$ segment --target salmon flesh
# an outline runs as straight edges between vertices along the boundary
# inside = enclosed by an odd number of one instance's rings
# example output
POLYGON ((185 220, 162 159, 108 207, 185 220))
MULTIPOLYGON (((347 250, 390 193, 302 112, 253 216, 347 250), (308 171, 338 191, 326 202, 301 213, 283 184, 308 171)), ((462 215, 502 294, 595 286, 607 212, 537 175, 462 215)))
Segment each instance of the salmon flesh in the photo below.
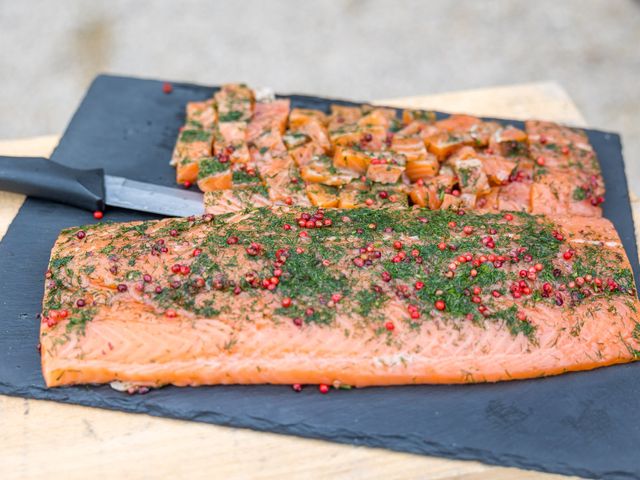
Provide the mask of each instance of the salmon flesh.
POLYGON ((55 243, 46 277, 40 337, 43 375, 48 386, 120 381, 146 386, 236 384, 320 384, 357 386, 491 382, 544 376, 632 361, 640 355, 640 320, 633 276, 619 238, 610 222, 602 218, 548 218, 525 213, 481 214, 425 210, 312 210, 264 208, 217 216, 87 226, 64 230, 55 243))
POLYGON ((435 113, 416 110, 404 110, 401 117, 395 110, 367 105, 353 106, 330 105, 329 113, 320 110, 293 108, 289 99, 259 99, 246 85, 226 84, 208 101, 187 103, 184 124, 179 134, 171 161, 176 168, 176 182, 188 185, 195 182, 205 194, 205 210, 214 214, 234 212, 263 205, 332 208, 401 208, 410 204, 435 210, 458 209, 492 212, 514 210, 535 214, 601 216, 606 191, 596 154, 585 132, 550 122, 529 120, 522 129, 460 113, 437 121, 435 113), (232 181, 232 176, 247 171, 257 172, 248 193, 246 185, 232 181))

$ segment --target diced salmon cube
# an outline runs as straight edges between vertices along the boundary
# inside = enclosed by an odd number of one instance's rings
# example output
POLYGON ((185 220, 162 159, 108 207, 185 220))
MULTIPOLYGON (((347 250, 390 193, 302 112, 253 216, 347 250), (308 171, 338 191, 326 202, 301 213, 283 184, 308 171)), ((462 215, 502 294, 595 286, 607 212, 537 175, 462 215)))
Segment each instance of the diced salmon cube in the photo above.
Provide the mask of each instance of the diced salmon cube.
POLYGON ((308 137, 310 141, 322 148, 324 152, 329 152, 332 148, 332 147, 328 132, 325 126, 318 121, 314 119, 299 127, 296 132, 304 134, 308 137))
POLYGON ((330 186, 316 184, 307 185, 306 192, 312 205, 323 208, 334 208, 339 205, 338 189, 330 186))
POLYGON ((346 146, 359 145, 363 138, 363 134, 360 128, 354 124, 346 124, 337 128, 329 130, 330 141, 336 146, 346 146))
POLYGON ((331 113, 328 126, 330 131, 338 129, 345 125, 354 124, 362 115, 361 107, 356 107, 337 105, 333 105, 331 105, 331 113))
POLYGON ((427 159, 427 152, 423 139, 418 135, 403 135, 397 134, 393 136, 390 148, 394 152, 399 153, 405 156, 407 162, 419 161, 427 159))
POLYGON ((340 185, 344 185, 350 182, 359 175, 355 172, 347 169, 335 167, 330 158, 325 156, 317 156, 312 161, 300 167, 300 173, 305 182, 312 183, 320 183, 333 186, 340 185))
POLYGON ((440 170, 440 165, 434 154, 429 154, 424 160, 411 161, 407 162, 405 171, 410 181, 415 182, 421 179, 425 179, 436 176, 440 170))
POLYGON ((221 162, 217 157, 211 157, 200 160, 200 164, 197 181, 199 189, 205 192, 210 191, 230 189, 232 188, 232 173, 229 161, 221 162))
POLYGON ((195 182, 198 175, 198 161, 211 155, 212 133, 202 130, 187 129, 181 132, 173 154, 173 158, 177 169, 176 178, 178 183, 191 182, 195 182))
POLYGON ((498 129, 494 132, 489 143, 489 147, 487 153, 496 155, 500 155, 515 160, 528 157, 528 150, 527 135, 524 131, 511 126, 498 129))
POLYGON ((176 167, 176 180, 178 184, 183 184, 186 182, 194 183, 197 179, 198 175, 199 164, 197 160, 196 161, 192 161, 185 157, 176 167))
MULTIPOLYGON (((435 124, 439 131, 449 133, 450 143, 456 138, 460 141, 467 144, 477 146, 486 146, 493 132, 499 128, 499 124, 492 122, 482 122, 479 118, 467 115, 452 115, 445 119, 437 121, 435 124)), ((441 137, 436 145, 443 144, 446 137, 441 137)))
POLYGON ((487 176, 484 171, 482 161, 476 158, 471 158, 469 159, 459 159, 454 162, 453 167, 458 178, 461 189, 463 193, 471 193, 481 195, 489 192, 490 188, 487 176))
POLYGON ((481 155, 480 157, 482 161, 483 168, 489 180, 492 185, 502 185, 508 182, 510 177, 516 167, 517 163, 500 156, 494 155, 481 155))
POLYGON ((439 194, 437 185, 434 183, 429 184, 416 184, 412 185, 409 195, 413 203, 421 207, 433 210, 439 209, 442 202, 442 196, 445 194, 439 194))
POLYGON ((251 157, 254 161, 260 161, 261 158, 267 156, 281 156, 286 154, 287 150, 281 134, 274 130, 267 131, 257 139, 249 144, 252 146, 250 147, 251 157))
POLYGON ((454 152, 445 162, 449 165, 453 165, 457 160, 465 160, 469 159, 478 158, 478 153, 473 147, 469 146, 464 146, 454 152))
POLYGON ((370 153, 357 149, 346 147, 338 146, 335 150, 333 158, 333 163, 335 167, 348 169, 360 174, 365 174, 372 158, 370 153))
POLYGON ((254 141, 268 131, 273 131, 278 132, 281 136, 284 132, 286 127, 290 106, 290 101, 287 99, 281 99, 269 102, 259 102, 255 104, 254 113, 248 125, 247 134, 248 141, 254 141))
POLYGON ((469 132, 474 127, 476 127, 483 122, 478 117, 462 114, 453 114, 446 118, 436 122, 436 126, 440 129, 447 131, 464 132, 469 132))
POLYGON ((307 134, 297 131, 294 132, 290 131, 283 135, 283 139, 285 146, 290 150, 302 146, 307 143, 311 140, 307 134))
POLYGON ((308 164, 312 161, 315 156, 319 156, 324 154, 324 150, 315 143, 311 142, 299 146, 289 150, 289 153, 295 162, 298 167, 301 167, 308 164))
POLYGON ((406 161, 403 155, 390 155, 386 152, 379 152, 371 161, 368 166, 366 174, 367 178, 374 182, 389 184, 397 183, 405 170, 406 161))
POLYGON ((483 122, 476 126, 475 126, 470 129, 469 134, 473 140, 472 143, 475 147, 486 147, 489 143, 492 136, 501 126, 496 122, 483 122))
POLYGON ((217 117, 213 99, 207 99, 209 100, 194 102, 188 102, 186 108, 186 124, 202 130, 213 130, 217 117))
POLYGON ((397 183, 405 170, 404 166, 385 163, 373 163, 368 166, 366 177, 371 181, 380 183, 389 184, 397 183))
POLYGON ((365 130, 375 126, 381 127, 386 130, 396 118, 395 111, 390 109, 374 108, 360 118, 356 123, 365 130))
POLYGON ((248 122, 252 115, 255 99, 253 91, 243 84, 225 84, 219 91, 214 94, 214 98, 218 114, 218 122, 221 123, 242 121, 240 122, 248 122))
POLYGON ((470 141, 470 136, 458 134, 448 132, 440 131, 424 138, 426 146, 429 152, 435 154, 440 161, 444 160, 455 151, 463 146, 470 141))
POLYGON ((453 196, 455 195, 445 193, 440 207, 441 210, 446 210, 451 209, 455 210, 459 209, 462 205, 462 199, 458 196, 453 196))
POLYGON ((498 129, 492 136, 492 141, 495 141, 496 143, 515 142, 523 143, 527 141, 527 136, 526 132, 513 126, 509 125, 505 127, 498 129))
POLYGON ((318 110, 295 108, 291 110, 289 117, 289 128, 294 130, 310 122, 318 121, 322 125, 326 126, 328 122, 328 118, 326 114, 318 110))
POLYGON ((213 150, 215 155, 227 155, 232 163, 248 163, 251 159, 249 151, 246 141, 246 133, 247 125, 243 122, 226 122, 218 124, 213 144, 213 150))
POLYGON ((294 166, 294 163, 292 159, 289 155, 284 155, 282 156, 269 156, 262 159, 262 161, 255 164, 259 174, 265 182, 268 185, 272 186, 277 178, 284 173, 284 174, 288 176, 294 166))
POLYGON ((232 188, 231 173, 232 172, 228 171, 197 179, 197 185, 201 191, 205 192, 230 189, 232 188))
POLYGON ((436 118, 435 112, 430 111, 409 109, 404 109, 402 115, 403 123, 406 125, 416 122, 430 123, 435 122, 436 118))

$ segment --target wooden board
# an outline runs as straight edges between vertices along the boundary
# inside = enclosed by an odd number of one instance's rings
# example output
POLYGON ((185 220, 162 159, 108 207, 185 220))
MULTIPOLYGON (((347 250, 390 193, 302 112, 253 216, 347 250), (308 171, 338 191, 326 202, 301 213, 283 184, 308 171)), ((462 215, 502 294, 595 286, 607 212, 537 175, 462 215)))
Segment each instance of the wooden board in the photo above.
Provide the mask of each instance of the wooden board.
MULTIPOLYGON (((0 396, 0 479, 44 478, 83 479, 90 475, 100 478, 229 478, 368 478, 493 479, 521 478, 528 479, 552 479, 560 476, 485 465, 477 462, 457 461, 326 442, 232 428, 115 412, 57 403, 0 396)), ((379 101, 383 104, 464 112, 480 115, 519 118, 535 117, 584 126, 584 120, 566 93, 556 84, 545 83, 486 89, 429 96, 379 101)), ((49 155, 57 142, 57 135, 24 140, 0 141, 0 155, 49 155)), ((0 192, 0 239, 25 197, 0 192)), ((638 201, 634 205, 634 213, 638 212, 638 201)))

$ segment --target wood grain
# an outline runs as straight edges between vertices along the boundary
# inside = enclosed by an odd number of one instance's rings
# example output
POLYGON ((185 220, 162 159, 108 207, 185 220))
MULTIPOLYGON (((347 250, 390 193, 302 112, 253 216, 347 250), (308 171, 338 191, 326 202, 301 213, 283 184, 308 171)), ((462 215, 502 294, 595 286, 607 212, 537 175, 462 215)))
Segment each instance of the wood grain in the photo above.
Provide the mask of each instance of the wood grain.
MULTIPOLYGON (((88 477, 128 479, 157 478, 206 478, 245 479, 317 478, 322 479, 349 478, 385 479, 416 478, 451 480, 524 479, 550 479, 567 477, 486 465, 470 461, 458 461, 326 442, 232 428, 25 399, 0 396, 0 479, 84 479, 88 477)), ((464 112, 479 115, 518 118, 541 118, 584 126, 584 119, 563 89, 555 83, 542 83, 379 101, 380 104, 464 112)), ((57 143, 57 135, 23 140, 0 141, 0 155, 48 156, 57 143)), ((24 196, 0 192, 0 239, 4 234, 23 201, 24 196)), ((634 212, 640 211, 640 204, 635 197, 634 212)))

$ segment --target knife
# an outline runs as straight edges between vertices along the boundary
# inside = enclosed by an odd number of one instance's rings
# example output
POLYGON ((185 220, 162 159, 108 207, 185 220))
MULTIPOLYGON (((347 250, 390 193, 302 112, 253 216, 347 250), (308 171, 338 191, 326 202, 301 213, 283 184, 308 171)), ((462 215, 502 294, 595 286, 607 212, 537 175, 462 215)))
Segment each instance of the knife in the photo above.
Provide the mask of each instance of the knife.
POLYGON ((92 211, 103 211, 106 205, 170 216, 181 216, 200 215, 204 213, 203 195, 201 193, 136 181, 121 177, 106 175, 102 168, 85 170, 68 167, 42 157, 0 157, 0 190, 3 190, 67 204, 92 211))

